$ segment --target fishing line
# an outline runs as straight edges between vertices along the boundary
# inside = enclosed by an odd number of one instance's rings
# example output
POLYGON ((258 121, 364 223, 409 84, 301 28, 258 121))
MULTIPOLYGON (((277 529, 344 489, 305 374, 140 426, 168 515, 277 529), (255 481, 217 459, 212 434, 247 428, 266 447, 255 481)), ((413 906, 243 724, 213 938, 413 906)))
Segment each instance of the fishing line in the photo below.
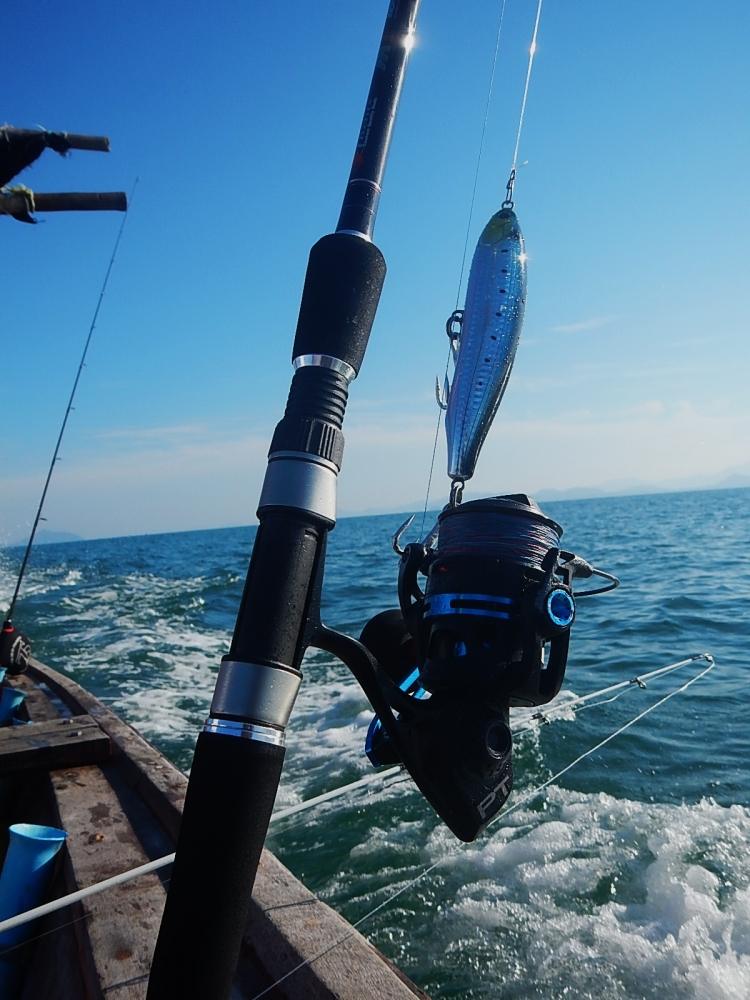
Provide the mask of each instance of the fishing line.
MULTIPOLYGON (((682 685, 668 693, 579 756, 566 766, 541 784, 517 799, 514 805, 497 816, 488 824, 488 828, 515 812, 584 760, 592 755, 676 695, 685 691, 715 668, 715 662, 711 656, 708 666, 682 685)), ((329 946, 311 958, 301 962, 265 989, 253 996, 250 1000, 259 1000, 295 973, 319 960, 352 937, 356 929, 409 889, 413 887, 442 864, 459 856, 461 848, 451 854, 443 856, 423 870, 419 875, 408 881, 392 894, 353 923, 349 932, 329 946)))
POLYGON ((535 21, 529 51, 529 55, 523 94, 510 173, 506 188, 506 203, 513 208, 513 197, 521 138, 524 123, 532 70, 537 47, 537 39, 543 3, 543 0, 538 0, 535 21))
POLYGON ((11 622, 39 522, 43 520, 42 511, 67 424, 73 405, 79 382, 102 304, 130 210, 138 182, 136 178, 128 200, 128 207, 120 224, 112 252, 101 287, 72 387, 40 499, 27 545, 24 554, 10 605, 5 620, 6 625, 11 622))
POLYGON ((0 960, 17 950, 25 947, 52 934, 75 925, 81 921, 90 919, 91 912, 85 912, 79 916, 33 936, 0 951, 0 960))
POLYGON ((454 310, 458 309, 468 250, 469 239, 475 204, 479 177, 492 98, 502 30, 507 0, 502 0, 495 43, 482 127, 476 163, 466 229, 455 305, 454 310))
MULTIPOLYGON (((686 666, 700 659, 708 660, 709 666, 704 673, 715 666, 710 653, 699 653, 687 658, 607 687, 553 706, 544 713, 538 713, 514 730, 517 735, 538 730, 544 725, 556 721, 553 716, 570 710, 576 715, 583 710, 614 702, 629 690, 646 688, 646 682, 686 666), (600 696, 619 691, 606 700, 600 696)), ((0 922, 0 933, 48 915, 89 897, 155 872, 171 864, 175 858, 173 853, 46 903, 0 922)), ((359 791, 379 783, 383 786, 377 792, 386 791, 407 780, 403 766, 397 765, 276 811, 272 817, 272 823, 303 812, 353 791, 359 791)), ((20 947, 88 918, 90 914, 86 913, 0 952, 0 958, 20 947)), ((507 816, 526 801, 525 797, 503 813, 502 817, 507 816)), ((299 822, 284 827, 285 834, 303 824, 299 822)), ((693 683, 697 676, 683 687, 672 692, 667 698, 693 683)), ((634 721, 658 706, 659 701, 634 721)), ((397 897, 391 895, 381 906, 397 897)), ((371 910, 362 920, 376 912, 371 910)), ((545 786, 540 786, 530 795, 535 793, 545 786)), ((161 883, 168 886, 169 878, 161 883)), ((402 888, 408 888, 412 882, 402 888)))
POLYGON ((537 729, 541 726, 553 722, 559 714, 570 711, 575 714, 586 709, 614 702, 630 690, 645 689, 650 681, 678 670, 699 660, 704 660, 712 664, 713 658, 710 653, 701 652, 660 668, 637 675, 625 681, 618 682, 587 694, 563 700, 558 703, 554 703, 543 711, 536 712, 529 721, 514 729, 515 734, 520 734, 537 729), (612 694, 611 698, 602 697, 612 694))
MULTIPOLYGON (((0 933, 14 928, 42 917, 92 896, 165 868, 174 862, 175 852, 110 877, 92 885, 83 888, 24 912, 0 921, 0 933)), ((367 775, 355 781, 312 797, 302 802, 277 810, 271 817, 271 823, 277 822, 353 791, 358 791, 369 785, 381 783, 384 790, 396 783, 403 768, 399 764, 386 770, 367 775), (391 777, 396 777, 396 781, 389 781, 391 777)), ((0 957, 6 952, 0 952, 0 957)))
MULTIPOLYGON (((458 309, 468 251, 469 239, 475 204, 479 177, 493 92, 503 24, 507 0, 502 0, 499 17, 483 119, 477 156, 460 269, 454 312, 458 309)), ((425 501, 420 530, 420 537, 423 537, 433 475, 442 416, 442 411, 439 407, 425 501)), ((443 384, 447 378, 452 348, 449 347, 445 367, 443 384)))
MULTIPOLYGON (((532 71, 536 52, 543 0, 538 0, 529 51, 528 59, 510 172, 506 185, 506 196, 502 207, 513 207, 513 199, 520 146, 525 119, 532 71)), ((499 21, 489 86, 475 173, 457 291, 454 316, 458 310, 468 250, 469 237, 475 202, 482 156, 493 88, 506 2, 503 0, 499 21)), ((423 537, 430 495, 440 429, 443 414, 441 405, 437 418, 425 500, 419 536, 423 537)), ((443 379, 443 386, 447 383, 448 374, 453 346, 452 341, 448 351, 443 379)))

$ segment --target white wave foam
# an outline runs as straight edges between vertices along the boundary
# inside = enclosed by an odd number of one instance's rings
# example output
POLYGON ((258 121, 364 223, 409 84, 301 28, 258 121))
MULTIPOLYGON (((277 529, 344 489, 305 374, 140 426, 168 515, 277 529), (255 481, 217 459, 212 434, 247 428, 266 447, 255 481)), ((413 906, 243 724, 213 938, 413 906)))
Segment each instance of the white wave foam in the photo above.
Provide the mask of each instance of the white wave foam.
MULTIPOLYGON (((438 922, 451 938, 473 933, 483 938, 484 979, 493 974, 517 996, 558 996, 563 983, 572 997, 688 997, 703 1000, 747 1000, 750 992, 750 811, 740 806, 723 807, 708 799, 694 805, 648 804, 552 788, 544 811, 521 810, 490 838, 451 857, 443 869, 451 871, 445 893, 451 917, 438 922)), ((425 853, 432 860, 453 848, 443 827, 434 830, 425 853)))
MULTIPOLYGON (((351 918, 382 902, 427 866, 442 859, 442 865, 361 928, 378 943, 386 944, 400 965, 429 977, 428 987, 433 996, 544 998, 568 997, 582 1000, 746 1000, 750 995, 750 809, 737 805, 726 808, 707 798, 696 804, 645 803, 551 787, 544 801, 520 810, 474 845, 460 846, 426 808, 414 808, 416 797, 407 782, 369 799, 371 823, 362 841, 345 849, 327 882, 315 888, 351 918)), ((276 849, 299 851, 314 840, 324 842, 334 823, 342 830, 364 803, 340 801, 323 813, 309 813, 304 831, 279 829, 276 849)))

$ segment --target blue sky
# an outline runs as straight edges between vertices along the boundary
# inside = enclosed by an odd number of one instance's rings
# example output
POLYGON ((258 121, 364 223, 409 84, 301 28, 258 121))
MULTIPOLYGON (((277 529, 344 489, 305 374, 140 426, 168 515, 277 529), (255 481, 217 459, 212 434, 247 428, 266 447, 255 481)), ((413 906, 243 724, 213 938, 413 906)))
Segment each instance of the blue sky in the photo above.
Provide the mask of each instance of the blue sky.
MULTIPOLYGON (((0 72, 8 122, 110 135, 112 153, 48 154, 20 179, 36 190, 128 190, 141 178, 47 505, 48 527, 91 536, 218 526, 253 521, 271 431, 282 412, 290 376, 291 343, 309 246, 335 225, 386 6, 373 0, 278 4, 11 3, 4 18, 8 43, 0 72)), ((738 0, 604 3, 599 0, 545 0, 522 149, 516 205, 529 252, 529 291, 524 333, 510 385, 471 484, 475 494, 556 488, 702 485, 750 471, 747 235, 750 230, 747 190, 750 7, 738 0)), ((375 232, 390 269, 365 366, 351 393, 340 495, 341 513, 409 507, 423 502, 436 417, 432 384, 446 362, 444 323, 455 299, 499 6, 488 0, 424 0, 375 232)), ((46 217, 36 228, 2 220, 4 277, 0 329, 5 366, 0 536, 17 537, 29 525, 120 218, 73 213, 46 217)), ((511 155, 535 2, 509 0, 469 247, 500 201, 511 155)), ((448 486, 441 433, 432 503, 443 503, 448 486)))

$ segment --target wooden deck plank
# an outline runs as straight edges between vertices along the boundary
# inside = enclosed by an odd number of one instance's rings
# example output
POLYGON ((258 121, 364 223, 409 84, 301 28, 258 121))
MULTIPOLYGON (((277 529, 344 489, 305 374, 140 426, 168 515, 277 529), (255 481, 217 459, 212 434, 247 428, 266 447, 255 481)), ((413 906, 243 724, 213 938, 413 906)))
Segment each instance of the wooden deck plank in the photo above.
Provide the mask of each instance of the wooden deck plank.
POLYGON ((90 715, 80 715, 65 719, 58 719, 33 722, 20 726, 10 726, 0 729, 0 775, 33 769, 49 769, 87 764, 105 760, 110 754, 110 740, 90 715))
POLYGON ((117 757, 125 779, 150 807, 170 837, 176 841, 179 828, 187 783, 186 776, 130 726, 73 680, 33 659, 28 671, 30 678, 44 682, 75 714, 86 713, 92 716, 111 739, 113 756, 117 757))
POLYGON ((317 959, 313 964, 304 966, 277 987, 282 995, 292 1000, 361 1000, 366 997, 381 1000, 414 1000, 415 996, 429 999, 342 917, 320 900, 301 883, 268 851, 264 849, 255 885, 245 939, 263 958, 264 963, 278 979, 304 961, 317 959), (331 948, 322 958, 316 957, 331 948))
MULTIPOLYGON (((347 922, 305 888, 272 854, 264 850, 253 893, 253 898, 234 995, 255 996, 259 987, 249 985, 257 966, 264 984, 274 982, 302 960, 310 959, 344 936, 346 941, 272 991, 270 998, 284 997, 295 1000, 409 1000, 428 998, 347 922)), ((72 680, 34 660, 29 670, 30 677, 43 682, 75 713, 88 713, 112 739, 113 761, 103 771, 117 769, 123 779, 148 805, 169 837, 176 841, 187 784, 187 778, 134 730, 72 680)), ((165 897, 155 875, 120 888, 124 902, 143 905, 137 955, 117 959, 123 925, 130 925, 112 910, 113 895, 109 892, 86 901, 93 926, 92 945, 109 955, 104 972, 111 977, 106 1000, 143 1000, 147 983, 143 977, 148 970, 165 897), (117 927, 109 928, 114 918, 117 927)), ((117 845, 110 858, 103 850, 103 844, 112 845, 124 831, 112 819, 123 815, 113 803, 108 817, 87 816, 85 802, 110 801, 114 793, 99 767, 87 767, 52 774, 61 807, 79 812, 70 830, 70 846, 104 832, 106 840, 78 846, 75 877, 82 886, 138 864, 135 832, 127 831, 123 853, 117 845), (81 782, 78 807, 66 801, 67 783, 81 782), (99 787, 95 775, 108 787, 99 787)), ((122 945, 121 955, 130 946, 122 945)))
POLYGON ((7 678, 5 683, 23 692, 25 697, 21 710, 24 717, 38 721, 55 719, 60 717, 60 713, 57 708, 35 681, 29 676, 24 674, 7 678))
MULTIPOLYGON (((88 918, 76 925, 77 933, 85 936, 84 951, 90 949, 97 982, 93 985, 103 993, 129 1000, 143 1000, 146 994, 146 978, 148 973, 165 898, 165 892, 157 876, 152 874, 91 897, 83 903, 88 918)), ((54 771, 51 778, 63 828, 68 831, 67 848, 73 880, 77 886, 86 886, 149 861, 103 770, 95 765, 54 771)))

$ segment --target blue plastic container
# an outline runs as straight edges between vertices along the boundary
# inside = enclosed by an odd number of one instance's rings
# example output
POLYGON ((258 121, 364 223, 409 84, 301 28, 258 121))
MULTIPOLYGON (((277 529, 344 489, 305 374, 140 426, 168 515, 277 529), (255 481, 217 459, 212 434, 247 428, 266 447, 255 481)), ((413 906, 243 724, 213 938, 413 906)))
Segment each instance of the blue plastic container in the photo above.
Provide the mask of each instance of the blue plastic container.
POLYGON ((13 716, 26 697, 24 693, 13 688, 3 687, 0 693, 0 726, 11 725, 13 716))
MULTIPOLYGON (((39 905, 43 900, 53 872, 55 857, 65 841, 67 834, 60 828, 21 823, 9 827, 10 841, 0 877, 0 920, 10 917, 39 905)), ((17 951, 0 958, 0 998, 12 1000, 20 983, 21 968, 17 951)), ((0 933, 0 953, 21 944, 31 936, 33 924, 26 924, 0 933)))

